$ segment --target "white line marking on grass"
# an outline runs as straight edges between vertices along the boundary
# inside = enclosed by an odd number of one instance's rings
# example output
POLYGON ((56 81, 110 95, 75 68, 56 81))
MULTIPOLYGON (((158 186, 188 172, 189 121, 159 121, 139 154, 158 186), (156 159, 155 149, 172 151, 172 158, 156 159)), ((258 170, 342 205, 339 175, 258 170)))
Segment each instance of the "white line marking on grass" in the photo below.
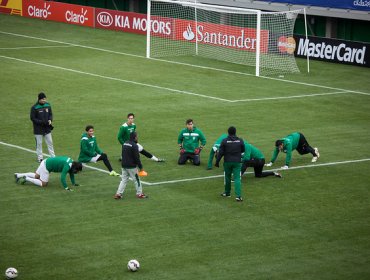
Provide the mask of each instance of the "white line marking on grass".
POLYGON ((4 56, 0 55, 0 58, 3 58, 20 62, 32 64, 40 66, 48 67, 60 70, 76 73, 84 75, 96 77, 106 79, 143 86, 172 92, 180 94, 190 95, 219 101, 231 103, 240 102, 262 101, 267 100, 272 100, 289 99, 306 97, 321 96, 336 94, 344 93, 348 93, 347 91, 328 93, 324 93, 314 94, 306 95, 308 94, 283 97, 269 97, 252 99, 232 100, 199 94, 187 91, 185 91, 169 88, 143 83, 122 79, 91 73, 73 69, 42 63, 12 57, 4 56))
POLYGON ((341 91, 339 92, 320 93, 316 94, 308 94, 291 96, 281 97, 273 97, 255 98, 249 99, 233 100, 229 102, 248 102, 257 101, 276 100, 289 99, 298 98, 309 97, 322 96, 340 94, 347 93, 349 93, 345 91, 341 91))
MULTIPOLYGON (((283 170, 286 171, 298 169, 309 168, 315 167, 330 166, 342 164, 358 163, 361 162, 370 161, 370 158, 365 158, 367 159, 351 160, 336 162, 332 162, 328 163, 304 165, 302 166, 290 167, 289 169, 283 170)), ((174 180, 151 183, 147 183, 151 186, 158 185, 169 184, 182 182, 195 181, 208 179, 219 178, 224 177, 224 175, 215 175, 211 176, 203 177, 191 178, 174 180)), ((279 169, 274 169, 264 170, 267 171, 278 171, 283 169, 277 168, 279 169)), ((252 172, 247 172, 244 174, 254 174, 253 170, 252 172)))
MULTIPOLYGON (((5 146, 14 148, 18 149, 32 153, 36 154, 36 151, 16 145, 11 144, 0 141, 0 144, 5 146)), ((89 165, 83 164, 84 167, 87 168, 97 171, 102 172, 104 173, 109 174, 109 171, 95 167, 89 165)), ((151 184, 144 181, 140 180, 143 185, 148 185, 151 184)), ((49 157, 51 157, 47 154, 43 153, 44 156, 49 157)), ((120 176, 121 178, 121 175, 120 176)))
MULTIPOLYGON (((139 58, 146 59, 146 56, 143 56, 126 53, 120 52, 99 48, 71 43, 32 36, 2 31, 0 31, 0 34, 4 34, 8 35, 15 36, 44 41, 63 44, 84 48, 105 52, 122 55, 139 58)), ((359 94, 366 95, 370 96, 370 93, 331 87, 308 83, 288 80, 278 78, 262 76, 261 76, 255 78, 259 78, 273 80, 282 82, 308 86, 312 87, 316 87, 333 90, 359 94)), ((204 69, 221 72, 234 74, 255 77, 255 75, 253 74, 229 70, 210 67, 179 62, 160 59, 151 58, 151 60, 157 61, 165 63, 176 64, 185 66, 190 67, 204 69)))
MULTIPOLYGON (((148 182, 141 181, 144 185, 153 186, 157 185, 170 184, 182 182, 196 181, 223 177, 225 175, 212 175, 214 176, 199 177, 182 179, 165 181, 157 182, 152 183, 148 182)), ((343 164, 357 163, 361 162, 370 161, 370 158, 366 158, 364 159, 354 160, 350 160, 337 162, 333 162, 317 164, 317 163, 313 164, 300 166, 292 167, 284 171, 294 170, 297 169, 317 167, 328 166, 343 164)), ((14 148, 33 153, 37 154, 36 153, 36 151, 16 145, 10 144, 0 141, 0 144, 5 146, 14 148)), ((101 172, 109 174, 109 172, 105 170, 88 165, 84 165, 84 167, 92 169, 101 172)), ((267 171, 278 171, 283 169, 278 168, 280 169, 270 169, 267 171)), ((252 174, 255 172, 247 172, 244 174, 252 174)), ((45 154, 43 155, 49 157, 49 155, 45 154)))
POLYGON ((210 96, 195 93, 187 91, 185 91, 174 89, 143 83, 128 80, 111 77, 82 71, 63 67, 36 62, 12 57, 4 56, 0 55, 0 58, 3 58, 13 60, 20 62, 32 64, 56 69, 61 70, 67 71, 80 74, 96 77, 104 79, 112 80, 142 86, 158 89, 172 92, 176 93, 181 94, 196 96, 204 98, 212 99, 224 102, 230 102, 232 101, 226 99, 210 96))
POLYGON ((14 47, 4 48, 0 48, 0 50, 15 50, 32 49, 36 49, 53 48, 70 48, 74 46, 35 46, 33 47, 14 47))

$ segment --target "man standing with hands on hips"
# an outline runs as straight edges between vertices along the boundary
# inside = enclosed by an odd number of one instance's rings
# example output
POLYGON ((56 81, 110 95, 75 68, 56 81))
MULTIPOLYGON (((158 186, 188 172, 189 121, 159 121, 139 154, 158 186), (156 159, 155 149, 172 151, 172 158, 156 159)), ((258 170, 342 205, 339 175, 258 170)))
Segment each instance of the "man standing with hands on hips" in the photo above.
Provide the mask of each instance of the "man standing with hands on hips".
POLYGON ((231 187, 231 176, 233 173, 234 180, 234 184, 236 199, 237 202, 242 202, 243 200, 241 194, 241 156, 245 151, 245 147, 244 143, 242 139, 236 136, 236 128, 232 126, 228 128, 228 136, 221 143, 218 155, 216 161, 215 166, 219 168, 219 163, 222 157, 224 157, 224 165, 225 181, 225 189, 221 196, 226 197, 230 197, 231 187))
POLYGON ((51 132, 53 128, 52 124, 53 116, 51 106, 46 100, 46 95, 42 91, 38 96, 38 102, 31 107, 30 118, 33 123, 33 129, 35 137, 36 143, 36 147, 37 159, 39 163, 43 160, 42 143, 44 137, 49 153, 50 157, 55 157, 51 132))

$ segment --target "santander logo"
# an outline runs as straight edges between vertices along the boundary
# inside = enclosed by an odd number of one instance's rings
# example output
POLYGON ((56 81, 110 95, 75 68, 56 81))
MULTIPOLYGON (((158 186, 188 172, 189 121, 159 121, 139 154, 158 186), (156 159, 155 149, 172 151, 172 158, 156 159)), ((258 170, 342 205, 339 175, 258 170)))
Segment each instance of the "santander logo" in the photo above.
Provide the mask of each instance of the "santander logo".
POLYGON ((100 12, 96 17, 96 18, 98 22, 101 26, 108 27, 112 25, 113 23, 113 17, 110 13, 103 11, 104 12, 100 12))
POLYGON ((183 33, 183 38, 186 40, 190 41, 194 39, 195 37, 195 35, 191 28, 191 25, 189 24, 186 29, 183 33))

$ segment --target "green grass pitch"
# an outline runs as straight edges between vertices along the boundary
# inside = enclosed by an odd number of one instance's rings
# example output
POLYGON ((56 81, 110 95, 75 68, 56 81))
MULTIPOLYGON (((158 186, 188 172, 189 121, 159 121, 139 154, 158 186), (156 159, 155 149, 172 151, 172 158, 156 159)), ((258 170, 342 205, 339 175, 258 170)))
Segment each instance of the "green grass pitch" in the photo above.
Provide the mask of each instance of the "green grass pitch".
MULTIPOLYGON (((311 73, 305 73, 306 60, 298 60, 302 74, 279 77, 255 78, 248 67, 200 58, 180 57, 171 62, 145 58, 145 36, 106 31, 0 14, 0 92, 2 108, 0 112, 0 273, 10 266, 19 269, 19 279, 213 279, 370 279, 370 69, 311 61, 311 73), (99 145, 108 155, 115 170, 120 172, 120 147, 116 138, 117 131, 129 112, 135 112, 140 142, 148 151, 167 160, 163 165, 141 158, 149 177, 144 178, 144 191, 150 198, 146 200, 136 200, 133 184, 129 184, 125 198, 119 201, 112 199, 120 180, 98 170, 86 168, 76 178, 81 185, 72 193, 65 192, 59 184, 59 174, 52 174, 48 188, 14 184, 13 172, 35 171, 37 167, 33 136, 29 112, 40 91, 45 91, 54 112, 54 146, 57 154, 78 158, 80 136, 87 124, 94 124, 99 145), (205 170, 211 145, 231 125, 237 126, 237 134, 260 148, 269 161, 275 140, 295 131, 303 132, 312 146, 319 147, 321 156, 317 163, 311 165, 311 157, 293 154, 292 168, 283 172, 284 179, 271 178, 257 179, 250 172, 242 178, 244 203, 219 197, 223 187, 222 169, 205 170), (201 156, 201 167, 177 165, 178 152, 177 137, 187 118, 193 118, 195 123, 206 135, 208 142, 201 156), (142 268, 136 273, 128 272, 126 266, 129 259, 139 259, 142 268)), ((284 156, 280 155, 274 168, 284 165, 284 156)), ((102 163, 90 165, 104 170, 102 163)))

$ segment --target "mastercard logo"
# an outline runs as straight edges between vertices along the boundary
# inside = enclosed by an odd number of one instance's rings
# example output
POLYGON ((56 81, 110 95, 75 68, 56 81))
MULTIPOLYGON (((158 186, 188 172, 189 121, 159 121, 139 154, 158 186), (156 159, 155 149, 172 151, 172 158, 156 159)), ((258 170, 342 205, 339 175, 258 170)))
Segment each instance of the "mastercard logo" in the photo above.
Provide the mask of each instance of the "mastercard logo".
POLYGON ((293 37, 289 37, 281 36, 278 40, 278 48, 281 53, 295 54, 294 53, 294 52, 296 48, 296 43, 294 38, 293 37))

